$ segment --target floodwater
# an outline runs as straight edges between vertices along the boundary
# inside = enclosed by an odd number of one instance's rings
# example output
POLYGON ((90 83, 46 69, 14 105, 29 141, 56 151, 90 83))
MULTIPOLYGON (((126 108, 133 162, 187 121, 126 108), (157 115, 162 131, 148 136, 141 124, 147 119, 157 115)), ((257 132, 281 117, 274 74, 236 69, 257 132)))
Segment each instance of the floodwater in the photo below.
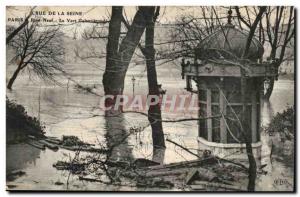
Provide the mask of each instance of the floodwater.
MULTIPOLYGON (((115 149, 111 157, 116 160, 138 158, 145 158, 167 163, 196 159, 196 158, 170 143, 166 142, 167 147, 164 153, 152 154, 151 131, 147 118, 141 114, 127 113, 117 119, 111 119, 103 117, 103 111, 99 108, 102 93, 102 72, 96 67, 86 64, 71 64, 65 67, 72 80, 68 80, 64 75, 59 77, 60 85, 47 84, 25 72, 21 74, 14 84, 13 90, 6 93, 8 97, 15 100, 20 104, 24 105, 29 114, 40 118, 46 127, 46 135, 58 137, 65 135, 75 135, 84 141, 98 145, 112 144, 116 142, 114 136, 125 135, 124 131, 138 127, 146 127, 143 131, 137 134, 132 134, 115 149), (75 83, 91 87, 98 95, 75 90, 75 83)), ((40 150, 26 144, 7 145, 7 172, 21 170, 27 173, 14 180, 7 182, 8 188, 18 190, 127 190, 132 190, 132 188, 124 187, 110 186, 99 183, 90 183, 78 180, 76 176, 69 176, 68 172, 58 171, 51 166, 59 160, 69 161, 75 153, 61 149, 56 152, 48 149, 40 150)), ((267 163, 267 175, 260 175, 257 182, 257 190, 292 190, 293 178, 293 165, 287 164, 285 160, 281 161, 274 160, 271 165, 269 160, 270 148, 270 137, 261 137, 264 145, 262 163, 267 163), (282 179, 285 184, 275 184, 277 179, 282 179)), ((269 103, 265 103, 262 116, 265 125, 274 114, 283 110, 289 105, 294 105, 294 81, 280 80, 275 83, 275 88, 269 103)), ((197 122, 163 123, 165 136, 197 153, 197 122)), ((180 78, 180 66, 161 66, 157 68, 159 82, 168 94, 188 94, 184 88, 186 82, 180 78)), ((125 95, 142 94, 147 95, 147 85, 145 69, 143 66, 132 66, 128 71, 126 80, 125 95), (132 76, 136 78, 133 90, 132 76)), ((162 119, 174 119, 196 117, 195 114, 180 114, 165 112, 162 119)), ((8 67, 8 78, 11 74, 12 68, 8 67)))

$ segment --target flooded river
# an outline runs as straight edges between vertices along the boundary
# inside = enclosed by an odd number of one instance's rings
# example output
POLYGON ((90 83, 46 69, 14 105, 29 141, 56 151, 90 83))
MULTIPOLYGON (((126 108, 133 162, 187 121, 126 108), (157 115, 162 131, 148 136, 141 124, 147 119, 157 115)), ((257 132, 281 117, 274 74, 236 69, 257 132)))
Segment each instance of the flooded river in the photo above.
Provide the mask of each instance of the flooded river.
MULTIPOLYGON (((59 77, 60 85, 48 84, 29 76, 28 73, 22 73, 16 81, 12 91, 7 92, 8 98, 16 100, 20 104, 24 105, 30 115, 39 117, 46 127, 46 135, 58 137, 65 135, 75 135, 84 141, 98 145, 112 143, 114 139, 108 136, 119 135, 114 128, 121 130, 126 130, 137 127, 146 127, 143 132, 132 135, 119 146, 113 155, 114 159, 122 159, 122 157, 155 159, 156 155, 152 155, 151 128, 147 127, 148 123, 147 117, 139 114, 131 113, 124 114, 123 118, 113 122, 103 116, 103 112, 99 107, 102 93, 102 73, 98 68, 85 64, 66 65, 66 71, 70 74, 71 80, 63 76, 59 77), (76 83, 94 88, 93 91, 99 95, 86 93, 75 89, 76 83)), ((18 170, 23 170, 26 174, 14 180, 10 180, 6 183, 10 189, 59 190, 132 190, 132 188, 111 186, 98 183, 90 183, 78 180, 77 176, 69 176, 68 172, 58 171, 51 166, 59 160, 70 160, 74 153, 63 149, 54 152, 48 149, 41 150, 26 144, 7 145, 7 172, 18 170)), ((292 190, 293 165, 275 160, 270 164, 269 157, 269 136, 262 136, 263 148, 263 154, 262 163, 268 163, 268 174, 260 176, 257 180, 257 190, 292 190), (283 179, 286 184, 275 184, 277 179, 283 179)), ((282 111, 289 105, 294 105, 294 81, 286 80, 280 80, 275 83, 275 88, 269 103, 264 104, 262 118, 265 125, 278 112, 282 111)), ((163 124, 166 137, 183 145, 196 153, 198 145, 197 143, 198 129, 197 121, 170 123, 163 124)), ((158 67, 158 79, 168 94, 189 94, 184 90, 185 81, 181 79, 179 67, 158 67)), ((129 69, 126 80, 125 94, 142 94, 147 95, 147 84, 144 66, 136 66, 129 69), (133 91, 132 75, 136 78, 133 91)), ((188 154, 183 150, 167 142, 167 150, 158 158, 164 163, 168 163, 196 159, 193 155, 188 154)), ((169 119, 187 117, 195 117, 195 114, 183 114, 163 113, 163 119, 169 119)), ((8 77, 12 74, 8 68, 8 77)))

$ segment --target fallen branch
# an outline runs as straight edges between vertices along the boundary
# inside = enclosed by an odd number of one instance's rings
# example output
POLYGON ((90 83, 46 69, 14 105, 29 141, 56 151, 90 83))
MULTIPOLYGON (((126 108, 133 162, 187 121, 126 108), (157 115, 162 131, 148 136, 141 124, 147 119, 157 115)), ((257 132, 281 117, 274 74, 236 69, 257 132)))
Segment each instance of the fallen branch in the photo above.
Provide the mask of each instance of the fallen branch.
MULTIPOLYGON (((247 189, 241 186, 230 185, 219 183, 210 182, 202 181, 194 181, 194 184, 192 185, 190 185, 193 190, 201 189, 201 190, 205 188, 201 187, 202 186, 209 187, 220 188, 232 191, 247 191, 247 189)), ((207 189, 206 187, 205 189, 207 189)))
POLYGON ((216 159, 229 163, 234 164, 242 168, 247 171, 248 169, 246 166, 240 163, 235 162, 225 159, 217 157, 216 158, 216 159))
POLYGON ((110 182, 103 181, 99 179, 84 177, 80 176, 78 177, 79 179, 80 180, 92 182, 98 182, 109 185, 113 184, 110 182))
MULTIPOLYGON (((168 120, 155 120, 158 121, 170 123, 171 122, 177 122, 192 121, 196 121, 210 119, 218 118, 222 117, 222 115, 219 115, 215 116, 204 117, 194 118, 186 118, 182 119, 168 120)), ((148 114, 143 112, 135 111, 124 111, 121 113, 135 113, 143 115, 147 117, 148 117, 148 114)))
POLYGON ((38 142, 45 145, 47 147, 55 151, 59 149, 58 145, 57 144, 53 144, 48 142, 45 140, 39 140, 38 142))
POLYGON ((174 144, 174 145, 178 146, 187 152, 193 155, 194 156, 195 156, 200 159, 202 158, 198 155, 192 152, 186 148, 179 144, 169 139, 166 139, 166 141, 167 141, 174 144))
MULTIPOLYGON (((198 155, 192 152, 188 149, 177 143, 169 139, 166 139, 166 141, 167 141, 174 144, 179 147, 186 151, 194 156, 195 156, 200 159, 202 158, 198 155)), ((231 161, 226 159, 220 158, 215 156, 216 159, 222 161, 229 163, 234 164, 244 169, 244 170, 248 170, 248 169, 245 165, 231 161)))
POLYGON ((45 150, 45 145, 38 142, 39 141, 27 140, 27 144, 28 144, 36 148, 43 150, 45 150))
POLYGON ((196 121, 210 119, 219 118, 222 116, 220 115, 216 116, 214 116, 199 118, 188 118, 173 120, 162 120, 162 122, 177 122, 192 121, 196 121))
POLYGON ((188 173, 190 169, 189 168, 183 169, 179 168, 181 169, 176 169, 168 170, 164 169, 160 171, 148 171, 143 174, 144 173, 139 173, 144 177, 151 178, 160 177, 169 176, 173 176, 177 177, 183 174, 187 174, 188 173))

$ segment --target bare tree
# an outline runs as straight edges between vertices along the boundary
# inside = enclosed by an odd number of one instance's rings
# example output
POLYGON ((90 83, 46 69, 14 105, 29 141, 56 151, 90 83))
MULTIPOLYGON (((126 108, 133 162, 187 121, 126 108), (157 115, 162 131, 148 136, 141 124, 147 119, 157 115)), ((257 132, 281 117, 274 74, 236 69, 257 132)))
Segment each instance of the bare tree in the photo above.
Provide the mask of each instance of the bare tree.
POLYGON ((15 71, 9 81, 7 85, 7 89, 12 89, 13 84, 21 70, 26 68, 30 68, 33 72, 43 79, 50 81, 55 81, 54 75, 55 71, 63 71, 62 67, 61 67, 64 61, 64 49, 62 45, 62 34, 57 27, 55 28, 42 28, 38 26, 38 23, 29 23, 10 41, 9 46, 13 48, 15 52, 15 56, 12 58, 11 62, 16 63, 17 67, 15 71))
POLYGON ((128 67, 135 50, 139 43, 142 35, 146 27, 146 20, 145 16, 151 11, 151 7, 146 7, 140 6, 138 9, 133 19, 132 23, 129 27, 127 32, 125 36, 119 44, 120 30, 120 25, 122 13, 122 9, 120 8, 113 7, 112 15, 109 26, 109 31, 107 49, 107 58, 105 72, 103 76, 103 83, 105 95, 112 95, 115 97, 113 99, 109 98, 105 101, 106 106, 114 106, 115 102, 116 96, 123 94, 124 85, 124 81, 128 67))
POLYGON ((36 6, 34 7, 30 10, 30 12, 26 18, 24 19, 23 23, 22 23, 16 28, 12 30, 6 38, 6 44, 8 44, 22 29, 27 25, 28 25, 30 17, 32 16, 33 12, 33 11, 36 6))
MULTIPOLYGON (((269 59, 276 63, 277 71, 281 64, 285 61, 286 51, 286 47, 287 49, 289 43, 294 41, 295 29, 294 27, 295 19, 294 7, 289 7, 289 8, 282 6, 278 6, 274 9, 269 7, 265 17, 266 25, 266 32, 271 49, 269 59), (275 19, 272 24, 271 18, 275 11, 275 19), (287 21, 284 19, 288 19, 287 21)), ((275 78, 271 78, 269 86, 265 94, 265 99, 269 100, 273 90, 275 78)))
MULTIPOLYGON (((136 55, 146 60, 148 75, 149 95, 159 95, 159 85, 157 81, 157 75, 155 67, 155 52, 153 44, 154 42, 154 25, 159 13, 159 8, 151 7, 139 7, 131 25, 126 19, 123 14, 123 7, 119 6, 113 6, 112 9, 110 20, 105 20, 100 24, 95 24, 90 28, 86 29, 82 35, 83 39, 88 40, 107 41, 106 53, 99 54, 99 50, 89 49, 87 53, 83 55, 82 51, 75 50, 76 55, 80 58, 85 60, 90 59, 99 58, 106 57, 106 64, 105 71, 103 78, 104 91, 106 95, 111 95, 115 96, 123 94, 124 80, 126 71, 137 46, 143 55, 136 55), (147 43, 145 47, 140 44, 142 35, 144 31, 146 28, 146 36, 147 43), (122 57, 129 51, 131 56, 126 62, 122 57), (122 47, 124 51, 123 55, 120 51, 122 47), (108 30, 107 29, 106 23, 109 23, 108 30), (123 24, 126 28, 121 28, 123 24)), ((153 132, 153 143, 155 147, 165 147, 161 116, 161 112, 159 104, 150 107, 148 116, 153 132)), ((113 110, 114 99, 106 99, 106 106, 111 106, 113 110)), ((120 108, 117 112, 120 112, 120 108)))
MULTIPOLYGON (((251 142, 251 132, 250 125, 248 125, 248 124, 246 116, 247 116, 246 111, 246 94, 247 80, 243 74, 241 79, 241 93, 243 106, 242 109, 242 118, 241 123, 242 121, 241 127, 242 135, 245 141, 246 146, 246 150, 249 163, 248 174, 249 179, 248 186, 248 191, 255 191, 255 184, 257 171, 257 167, 255 159, 253 153, 251 142)), ((246 41, 245 48, 243 52, 242 59, 247 59, 251 43, 253 38, 254 38, 257 27, 260 23, 265 12, 267 8, 266 6, 259 7, 259 11, 253 21, 252 23, 249 16, 247 21, 241 16, 240 12, 239 7, 236 6, 235 8, 238 18, 238 20, 243 22, 249 29, 249 32, 248 37, 246 41)), ((246 6, 246 13, 248 13, 248 10, 246 6)), ((245 72, 242 67, 242 73, 243 73, 245 72)))
POLYGON ((265 12, 267 8, 268 7, 264 6, 259 8, 259 12, 256 17, 253 23, 253 24, 250 25, 249 28, 250 29, 248 37, 246 44, 245 49, 243 53, 243 57, 241 58, 247 58, 249 51, 252 40, 255 34, 255 32, 259 23, 262 19, 262 17, 265 12))
MULTIPOLYGON (((142 50, 145 56, 146 60, 148 87, 149 92, 148 96, 154 96, 158 97, 163 93, 160 90, 157 80, 157 75, 155 61, 154 37, 155 22, 159 14, 160 7, 156 7, 152 6, 150 11, 147 17, 147 24, 145 36, 145 49, 142 50)), ((154 148, 158 148, 165 147, 164 135, 163 131, 160 105, 157 101, 156 103, 149 106, 148 113, 148 119, 151 125, 152 130, 152 134, 153 144, 154 148)), ((154 103, 152 100, 150 103, 154 103)))
MULTIPOLYGON (((295 18, 294 7, 276 6, 278 7, 267 7, 263 16, 264 17, 257 17, 259 13, 256 7, 237 7, 236 5, 235 9, 239 23, 244 25, 245 28, 258 37, 260 41, 264 46, 267 50, 269 44, 270 48, 269 54, 265 55, 271 61, 275 62, 278 71, 279 66, 286 60, 286 50, 293 41, 295 33, 294 22, 295 24, 295 18), (256 21, 259 28, 252 32, 251 28, 256 21), (246 14, 242 15, 239 9, 243 9, 246 14)), ((270 83, 265 94, 265 99, 269 99, 272 93, 274 85, 275 78, 271 78, 270 83)))
MULTIPOLYGON (((145 13, 146 22, 145 43, 144 47, 140 44, 138 44, 138 47, 144 56, 146 60, 147 75, 149 96, 152 100, 150 100, 150 105, 148 110, 148 114, 147 116, 152 129, 152 139, 154 148, 153 153, 158 152, 160 148, 165 148, 164 131, 163 133, 162 118, 161 114, 160 103, 154 102, 154 97, 158 98, 164 93, 157 81, 156 63, 155 63, 157 59, 155 57, 156 52, 154 48, 155 43, 154 42, 155 23, 159 15, 160 7, 151 6, 149 12, 145 13)), ((130 27, 128 23, 123 16, 122 21, 128 30, 130 27)))
MULTIPOLYGON (((139 39, 136 44, 140 49, 146 60, 147 73, 149 92, 148 96, 152 95, 159 96, 159 86, 157 80, 157 75, 155 65, 155 60, 154 37, 154 27, 156 19, 159 14, 159 7, 146 7, 140 8, 143 12, 143 24, 146 29, 145 40, 145 47, 142 47, 139 43, 139 39)), ((113 7, 111 21, 109 27, 109 32, 107 48, 107 64, 112 65, 117 63, 118 57, 118 47, 120 35, 121 25, 122 21, 130 33, 135 26, 130 26, 122 14, 122 7, 113 7)), ((155 148, 160 147, 165 147, 164 136, 162 124, 161 119, 161 109, 158 103, 150 106, 148 112, 148 117, 150 124, 152 128, 152 132, 153 144, 155 148)), ((133 20, 133 25, 136 20, 133 20)), ((126 35, 123 40, 126 39, 126 35)), ((121 43, 120 47, 123 45, 121 43)))
MULTIPOLYGON (((108 39, 106 49, 106 65, 105 72, 103 75, 103 83, 105 94, 109 94, 113 91, 113 87, 111 86, 115 86, 119 84, 114 85, 114 84, 109 85, 109 81, 113 81, 111 80, 114 79, 113 75, 117 75, 118 73, 118 66, 122 66, 118 64, 118 60, 117 62, 118 57, 119 43, 121 28, 121 24, 123 7, 117 7, 113 6, 112 9, 111 17, 109 25, 108 39)), ((108 105, 110 101, 106 101, 106 105, 108 105)), ((120 94, 118 92, 116 93, 112 95, 115 95, 120 94)))

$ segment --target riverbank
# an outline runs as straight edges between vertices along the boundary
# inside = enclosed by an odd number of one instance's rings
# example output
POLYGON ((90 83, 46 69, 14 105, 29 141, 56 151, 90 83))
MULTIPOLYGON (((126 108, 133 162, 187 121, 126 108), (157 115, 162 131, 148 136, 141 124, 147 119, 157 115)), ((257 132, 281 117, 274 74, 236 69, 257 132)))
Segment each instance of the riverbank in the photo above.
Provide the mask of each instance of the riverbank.
POLYGON ((23 141, 29 138, 27 137, 30 136, 43 137, 45 133, 44 130, 45 128, 38 119, 27 114, 27 112, 23 106, 12 101, 7 98, 6 99, 6 142, 7 144, 24 142, 23 141))

